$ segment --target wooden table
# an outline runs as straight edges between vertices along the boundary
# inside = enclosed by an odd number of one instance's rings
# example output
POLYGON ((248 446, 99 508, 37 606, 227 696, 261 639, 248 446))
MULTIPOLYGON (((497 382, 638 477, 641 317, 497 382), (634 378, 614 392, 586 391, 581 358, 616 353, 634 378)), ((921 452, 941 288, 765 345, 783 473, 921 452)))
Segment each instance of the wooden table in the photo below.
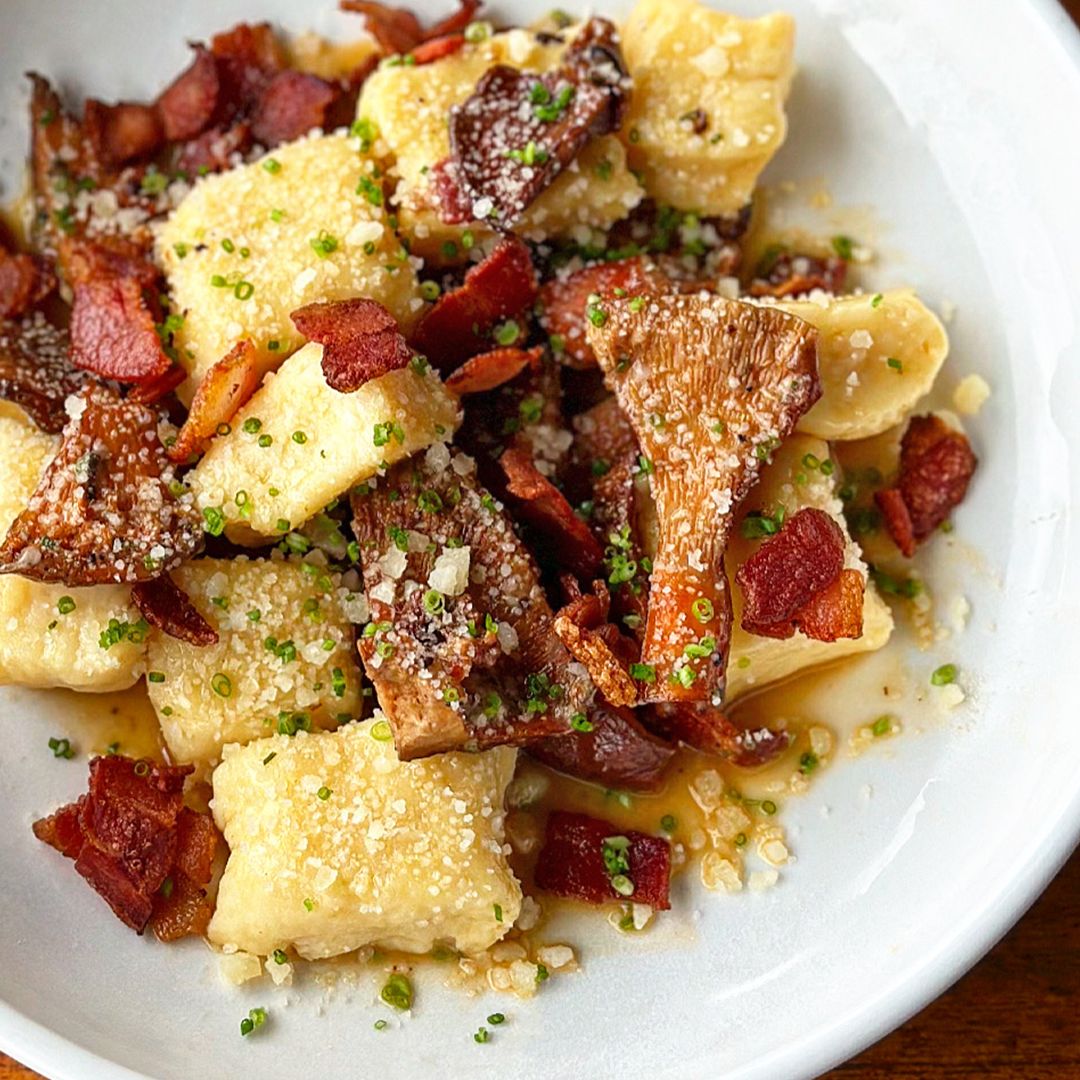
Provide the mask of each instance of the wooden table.
MULTIPOLYGON (((1075 1080, 1080 1077, 1080 854, 1079 850, 1019 924, 963 979, 905 1025, 851 1061, 828 1073, 828 1080, 976 1080, 1075 1080)), ((39 1076, 0 1052, 0 1080, 34 1080, 39 1076)), ((1062 0, 1070 14, 1080 25, 1080 0, 1062 0)))

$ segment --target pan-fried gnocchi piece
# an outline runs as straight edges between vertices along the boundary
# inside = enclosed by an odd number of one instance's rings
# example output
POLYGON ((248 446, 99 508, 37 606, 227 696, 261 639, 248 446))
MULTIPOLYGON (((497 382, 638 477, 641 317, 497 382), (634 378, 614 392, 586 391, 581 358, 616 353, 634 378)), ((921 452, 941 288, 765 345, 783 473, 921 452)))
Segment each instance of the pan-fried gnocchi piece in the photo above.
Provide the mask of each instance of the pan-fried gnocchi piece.
POLYGON ((748 496, 728 548, 727 568, 732 584, 734 624, 727 677, 727 700, 733 701, 750 690, 756 690, 808 668, 856 654, 874 651, 887 644, 893 625, 891 611, 868 579, 864 600, 862 637, 855 639, 840 639, 831 643, 808 639, 800 632, 785 640, 749 635, 740 628, 741 592, 733 579, 739 567, 760 544, 741 536, 740 522, 747 511, 760 510, 771 515, 782 504, 788 517, 807 506, 825 510, 841 525, 847 538, 845 567, 867 572, 857 545, 850 539, 836 492, 837 478, 825 441, 795 434, 783 444, 748 496))
MULTIPOLYGON (((466 254, 466 232, 479 242, 494 235, 482 222, 450 227, 440 220, 433 167, 450 153, 447 119, 450 108, 468 98, 483 73, 498 63, 541 73, 556 66, 567 45, 541 43, 533 33, 516 28, 466 46, 443 60, 417 66, 383 66, 364 83, 358 106, 358 117, 372 123, 379 137, 374 149, 387 155, 391 175, 400 178, 394 198, 399 210, 399 228, 409 237, 411 251, 434 262, 453 262, 466 254)), ((624 149, 614 136, 603 136, 589 142, 572 165, 534 202, 514 230, 530 240, 570 237, 588 239, 593 229, 605 229, 627 215, 644 194, 627 167, 624 149)))
MULTIPOLYGON (((124 689, 135 683, 142 673, 145 643, 138 613, 130 603, 130 588, 116 584, 77 588, 41 583, 9 574, 0 576, 0 683, 42 688, 61 687, 84 691, 106 692, 124 689)), ((11 407, 0 413, 0 534, 4 534, 27 503, 45 467, 57 451, 59 438, 41 432, 19 408, 11 407)))
POLYGON ((772 14, 756 19, 743 19, 716 11, 695 0, 640 0, 623 26, 623 53, 635 84, 624 129, 631 167, 642 172, 647 193, 659 202, 704 215, 734 214, 750 201, 756 179, 786 137, 784 105, 793 73, 794 21, 787 14, 772 14))
POLYGON ((458 406, 432 369, 415 365, 388 373, 345 395, 328 387, 321 368, 322 346, 311 342, 288 359, 262 386, 233 420, 229 433, 218 437, 187 479, 212 532, 223 525, 228 536, 238 543, 262 543, 298 527, 351 486, 374 475, 383 461, 391 464, 439 440, 450 438, 460 419, 458 406))
POLYGON ((513 773, 516 751, 503 747, 480 753, 449 753, 404 763, 397 760, 386 719, 379 712, 374 719, 328 732, 273 737, 243 747, 229 746, 213 777, 213 813, 231 849, 208 934, 212 943, 264 956, 292 945, 303 958, 331 957, 369 945, 415 953, 428 952, 437 942, 450 944, 466 954, 482 951, 500 939, 519 914, 522 893, 503 855, 504 828, 503 795, 513 773))
POLYGON ((271 370, 304 341, 289 318, 291 312, 311 302, 366 296, 386 306, 406 329, 412 325, 423 307, 415 271, 389 225, 379 183, 373 177, 374 159, 359 152, 359 140, 340 134, 307 137, 278 148, 263 159, 199 181, 163 226, 157 241, 157 255, 167 277, 174 307, 185 319, 176 336, 179 359, 191 376, 182 390, 188 400, 205 373, 243 337, 252 340, 264 370, 271 370))
POLYGON ((344 610, 349 602, 337 576, 312 562, 242 558, 234 559, 200 559, 174 570, 173 578, 219 634, 218 644, 198 647, 155 630, 150 635, 147 659, 148 689, 173 761, 200 764, 217 762, 225 744, 250 742, 278 729, 278 724, 325 727, 358 713, 360 682, 351 624, 344 610))
POLYGON ((939 319, 907 288, 880 294, 777 302, 778 306, 819 328, 819 370, 823 392, 819 401, 798 423, 799 432, 834 441, 871 437, 899 423, 931 388, 948 352, 948 337, 939 319))

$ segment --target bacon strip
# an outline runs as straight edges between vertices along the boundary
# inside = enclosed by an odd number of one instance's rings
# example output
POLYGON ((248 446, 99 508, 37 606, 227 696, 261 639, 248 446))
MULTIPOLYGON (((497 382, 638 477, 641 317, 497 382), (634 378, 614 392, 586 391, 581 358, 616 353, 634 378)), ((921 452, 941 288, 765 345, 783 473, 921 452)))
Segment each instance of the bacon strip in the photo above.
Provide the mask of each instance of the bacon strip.
POLYGON ((487 392, 515 379, 527 366, 538 364, 543 352, 542 346, 527 350, 512 348, 500 348, 472 357, 443 380, 446 388, 459 396, 487 392))
POLYGON ((417 54, 417 46, 425 42, 457 34, 467 26, 482 5, 482 0, 459 0, 459 10, 426 30, 422 28, 419 20, 410 10, 367 0, 341 0, 340 7, 344 10, 365 15, 368 30, 387 53, 413 54, 418 64, 423 62, 417 54))
MULTIPOLYGON (((793 634, 798 616, 809 603, 836 583, 843 569, 845 545, 843 530, 829 514, 817 508, 804 508, 786 520, 778 533, 764 542, 737 571, 736 580, 743 593, 742 628, 748 632, 762 636, 787 638, 793 634)), ((811 623, 816 626, 818 621, 811 617, 811 623)))
POLYGON ((165 138, 172 143, 193 139, 209 127, 217 110, 220 90, 220 81, 217 62, 213 54, 203 44, 192 44, 195 56, 191 64, 157 98, 157 107, 162 120, 165 138))
POLYGON ((413 355, 399 331, 393 315, 374 300, 357 298, 338 302, 315 302, 295 311, 290 316, 297 329, 309 339, 323 344, 322 369, 328 385, 341 393, 352 392, 371 380, 408 365, 413 355))
POLYGON ((528 744, 528 754, 552 768, 572 776, 610 788, 644 792, 655 791, 660 787, 675 752, 674 747, 646 730, 630 710, 597 706, 588 711, 586 721, 590 730, 576 731, 528 744))
POLYGON ((466 42, 464 34, 452 34, 425 42, 415 48, 411 54, 417 66, 435 62, 453 54, 463 48, 466 42))
POLYGON ((127 382, 145 382, 159 378, 170 368, 172 361, 165 353, 152 316, 146 305, 141 285, 131 278, 109 278, 76 285, 71 320, 72 360, 75 365, 104 378, 127 382))
POLYGON ((541 322, 548 335, 560 337, 563 347, 560 358, 570 366, 583 369, 596 367, 596 359, 585 337, 585 329, 590 297, 597 297, 602 301, 625 297, 645 297, 678 290, 676 283, 659 269, 654 261, 644 256, 630 258, 587 267, 564 278, 554 278, 540 289, 541 322))
POLYGON ((610 597, 603 581, 594 582, 594 593, 580 594, 571 578, 568 583, 573 599, 555 615, 555 632, 573 656, 583 664, 602 695, 613 706, 633 707, 638 702, 637 687, 628 672, 630 664, 638 660, 639 649, 633 640, 622 635, 616 626, 609 622, 610 597))
POLYGON ((531 453, 524 446, 514 446, 504 452, 499 460, 508 480, 507 492, 517 500, 520 513, 546 537, 560 563, 582 578, 591 578, 601 566, 603 553, 587 524, 576 514, 565 497, 536 467, 531 453))
MULTIPOLYGON (((500 64, 486 71, 471 96, 450 110, 451 177, 465 197, 453 200, 455 205, 464 202, 470 209, 466 218, 491 219, 498 228, 509 229, 534 200, 574 158, 590 137, 617 131, 629 99, 629 82, 620 52, 616 28, 606 19, 592 18, 577 35, 558 71, 540 76, 500 64)), ((457 214, 452 222, 444 209, 444 221, 460 224, 457 214)))
POLYGON ((487 257, 468 271, 461 286, 441 296, 421 321, 413 336, 412 345, 440 371, 449 372, 472 356, 490 349, 490 331, 498 322, 518 315, 533 303, 538 293, 538 283, 528 248, 519 238, 507 237, 500 242, 487 257))
POLYGON ((90 384, 83 389, 76 400, 58 452, 47 467, 27 507, 14 521, 0 549, 0 573, 16 573, 39 581, 58 582, 72 586, 147 580, 177 565, 201 547, 203 529, 190 499, 181 502, 169 491, 172 472, 157 434, 158 414, 148 407, 121 398, 108 386, 90 384))
POLYGON ((187 379, 187 372, 178 365, 174 364, 169 370, 159 377, 150 381, 133 386, 128 393, 127 399, 137 403, 149 405, 157 403, 177 389, 187 379))
POLYGON ((153 106, 127 102, 110 106, 93 98, 85 102, 83 129, 99 160, 112 168, 150 158, 163 142, 163 127, 157 111, 153 106))
POLYGON ((338 91, 324 80, 314 75, 297 71, 287 70, 276 74, 262 93, 251 121, 251 130, 256 140, 270 146, 297 139, 314 129, 324 127, 328 110, 336 99, 338 91))
POLYGON ((664 910, 669 909, 670 846, 666 840, 632 830, 622 830, 608 822, 581 814, 555 811, 548 818, 545 843, 539 855, 535 871, 535 882, 539 888, 557 895, 596 904, 630 900, 664 910), (618 873, 630 883, 631 891, 617 891, 612 882, 613 875, 605 863, 605 840, 608 852, 624 852, 628 868, 618 873))
POLYGON ((639 642, 643 635, 648 596, 648 574, 641 528, 651 502, 645 478, 641 476, 640 452, 633 429, 613 396, 574 418, 575 439, 567 472, 567 492, 575 503, 587 502, 592 508, 587 522, 598 542, 605 548, 607 587, 617 622, 624 626, 626 617, 630 617, 634 635, 639 642))
POLYGON ((96 236, 92 240, 75 236, 64 237, 58 245, 59 264, 68 283, 74 287, 92 282, 116 279, 132 279, 146 290, 156 290, 159 283, 159 271, 149 258, 143 246, 125 236, 105 234, 96 236))
POLYGON ((816 640, 830 642, 843 638, 857 638, 862 635, 865 579, 860 571, 853 569, 844 569, 833 584, 815 595, 793 616, 792 622, 806 637, 816 640))
MULTIPOLYGON (((192 766, 172 767, 116 755, 91 760, 89 791, 75 803, 34 824, 35 835, 75 861, 75 869, 105 900, 124 923, 141 934, 152 917, 156 896, 177 862, 185 777, 192 772, 192 766)), ((198 836, 205 849, 206 826, 188 827, 191 837, 198 836)), ((189 856, 185 865, 197 865, 189 856)))
POLYGON ((875 499, 884 516, 887 529, 902 553, 909 558, 913 555, 917 545, 928 537, 963 499, 977 464, 977 460, 965 435, 949 427, 943 420, 933 415, 913 416, 901 443, 900 472, 896 487, 875 493, 875 499))
POLYGON ((171 576, 166 573, 155 579, 138 583, 131 589, 132 600, 142 616, 150 625, 175 638, 199 647, 204 647, 218 643, 218 633, 193 605, 188 597, 171 576))
POLYGON ((210 817, 184 806, 177 820, 177 848, 174 867, 167 881, 171 887, 159 889, 154 899, 154 908, 150 926, 161 942, 171 942, 190 935, 204 936, 214 909, 203 887, 211 880, 218 839, 218 834, 210 817))
POLYGON ((246 339, 237 342, 226 356, 213 365, 197 388, 188 416, 177 435, 175 443, 166 451, 171 461, 178 463, 185 462, 209 439, 230 422, 255 391, 260 383, 260 372, 257 355, 251 342, 246 339))

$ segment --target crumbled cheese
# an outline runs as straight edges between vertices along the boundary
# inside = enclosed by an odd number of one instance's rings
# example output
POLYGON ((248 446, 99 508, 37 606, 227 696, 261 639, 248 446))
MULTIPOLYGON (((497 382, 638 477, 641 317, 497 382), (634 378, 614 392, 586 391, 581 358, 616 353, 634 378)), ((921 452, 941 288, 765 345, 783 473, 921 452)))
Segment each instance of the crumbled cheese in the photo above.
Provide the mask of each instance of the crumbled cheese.
POLYGON ((469 583, 469 570, 471 555, 471 550, 468 545, 457 548, 444 548, 436 559, 428 578, 428 585, 446 596, 457 596, 463 594, 469 583))
POLYGON ((218 960, 218 970, 221 977, 230 985, 237 986, 260 977, 262 973, 262 964, 258 956, 244 951, 234 951, 220 954, 218 960))
POLYGON ((973 416, 977 415, 992 393, 989 384, 979 374, 969 374, 959 381, 953 392, 952 399, 954 407, 959 414, 966 416, 973 416))

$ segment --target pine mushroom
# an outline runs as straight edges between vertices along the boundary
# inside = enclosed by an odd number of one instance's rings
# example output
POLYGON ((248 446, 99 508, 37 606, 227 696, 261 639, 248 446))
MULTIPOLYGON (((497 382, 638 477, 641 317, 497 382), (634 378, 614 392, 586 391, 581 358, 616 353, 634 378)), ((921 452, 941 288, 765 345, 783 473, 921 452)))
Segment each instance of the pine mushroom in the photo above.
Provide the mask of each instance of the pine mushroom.
POLYGON ((630 672, 639 681, 642 701, 721 704, 733 612, 723 560, 735 510, 757 479, 761 467, 819 396, 815 330, 809 324, 776 309, 701 294, 692 296, 629 297, 597 305, 591 313, 587 340, 637 437, 656 504, 659 541, 650 576, 649 604, 641 660, 630 672))

